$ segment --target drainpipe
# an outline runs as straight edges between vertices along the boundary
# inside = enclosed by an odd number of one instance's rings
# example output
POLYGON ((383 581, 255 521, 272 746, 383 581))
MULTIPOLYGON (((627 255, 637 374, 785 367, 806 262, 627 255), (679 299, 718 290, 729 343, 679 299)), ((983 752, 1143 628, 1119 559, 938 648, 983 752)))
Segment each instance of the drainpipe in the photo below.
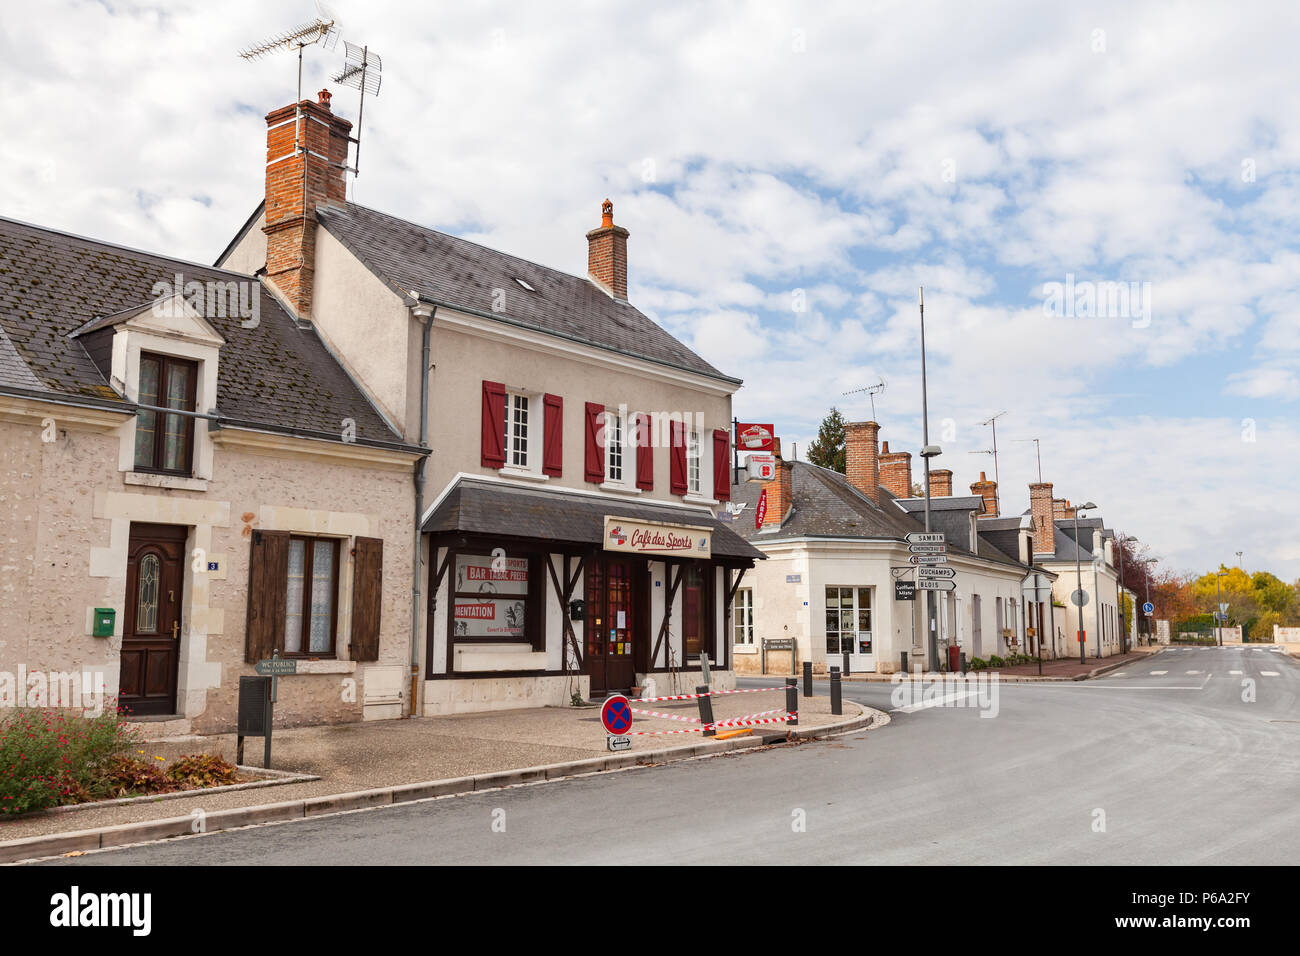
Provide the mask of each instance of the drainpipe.
MULTIPOLYGON (((422 530, 421 526, 424 498, 425 472, 428 456, 421 457, 414 465, 415 510, 413 536, 413 576, 410 643, 411 677, 408 717, 416 716, 419 685, 419 640, 422 597, 423 563, 421 559, 422 541, 422 530)), ((419 420, 419 446, 427 449, 430 352, 430 341, 436 307, 420 303, 411 309, 413 314, 422 324, 421 373, 419 420)))

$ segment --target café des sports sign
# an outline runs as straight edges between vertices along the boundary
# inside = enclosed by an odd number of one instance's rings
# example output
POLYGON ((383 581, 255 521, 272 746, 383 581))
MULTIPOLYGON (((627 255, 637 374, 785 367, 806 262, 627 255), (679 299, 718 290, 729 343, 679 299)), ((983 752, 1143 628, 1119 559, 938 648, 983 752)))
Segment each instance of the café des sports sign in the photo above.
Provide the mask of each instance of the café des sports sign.
POLYGON ((712 528, 686 525, 675 525, 606 515, 604 522, 603 546, 605 550, 647 555, 671 555, 707 559, 711 557, 712 528))

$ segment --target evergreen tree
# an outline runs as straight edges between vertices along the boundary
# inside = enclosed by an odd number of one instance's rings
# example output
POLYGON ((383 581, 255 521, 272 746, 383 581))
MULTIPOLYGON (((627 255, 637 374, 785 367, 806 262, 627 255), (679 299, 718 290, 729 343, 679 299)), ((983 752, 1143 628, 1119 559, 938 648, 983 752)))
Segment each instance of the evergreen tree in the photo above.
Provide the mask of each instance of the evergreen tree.
POLYGON ((809 447, 808 460, 814 464, 844 474, 846 470, 846 420, 837 408, 833 407, 820 425, 818 437, 809 447))

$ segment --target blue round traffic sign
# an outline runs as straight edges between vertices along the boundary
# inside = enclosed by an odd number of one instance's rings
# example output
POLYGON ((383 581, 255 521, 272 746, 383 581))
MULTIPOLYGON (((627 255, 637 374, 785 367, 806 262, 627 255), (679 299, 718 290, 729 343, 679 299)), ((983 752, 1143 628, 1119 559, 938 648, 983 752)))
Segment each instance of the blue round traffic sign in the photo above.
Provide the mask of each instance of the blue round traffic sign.
POLYGON ((628 732, 632 724, 632 713, 628 699, 622 695, 612 695, 604 701, 601 710, 601 717, 602 723, 609 734, 620 735, 628 732))
POLYGON ((1154 611, 1154 604, 1151 602, 1146 602, 1143 606, 1144 613, 1148 614, 1152 614, 1154 611))

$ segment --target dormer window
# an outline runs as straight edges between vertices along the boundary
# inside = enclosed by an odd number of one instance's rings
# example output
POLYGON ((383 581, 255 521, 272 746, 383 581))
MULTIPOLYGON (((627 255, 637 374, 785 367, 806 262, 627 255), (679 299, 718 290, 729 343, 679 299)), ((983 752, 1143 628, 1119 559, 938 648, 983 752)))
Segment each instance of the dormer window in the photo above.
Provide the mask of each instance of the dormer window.
MULTIPOLYGON (((137 414, 134 465, 136 471, 189 476, 192 472, 195 419, 190 415, 170 414, 142 407, 137 414)), ((138 401, 140 405, 194 412, 198 371, 196 362, 143 352, 140 358, 138 401)))

